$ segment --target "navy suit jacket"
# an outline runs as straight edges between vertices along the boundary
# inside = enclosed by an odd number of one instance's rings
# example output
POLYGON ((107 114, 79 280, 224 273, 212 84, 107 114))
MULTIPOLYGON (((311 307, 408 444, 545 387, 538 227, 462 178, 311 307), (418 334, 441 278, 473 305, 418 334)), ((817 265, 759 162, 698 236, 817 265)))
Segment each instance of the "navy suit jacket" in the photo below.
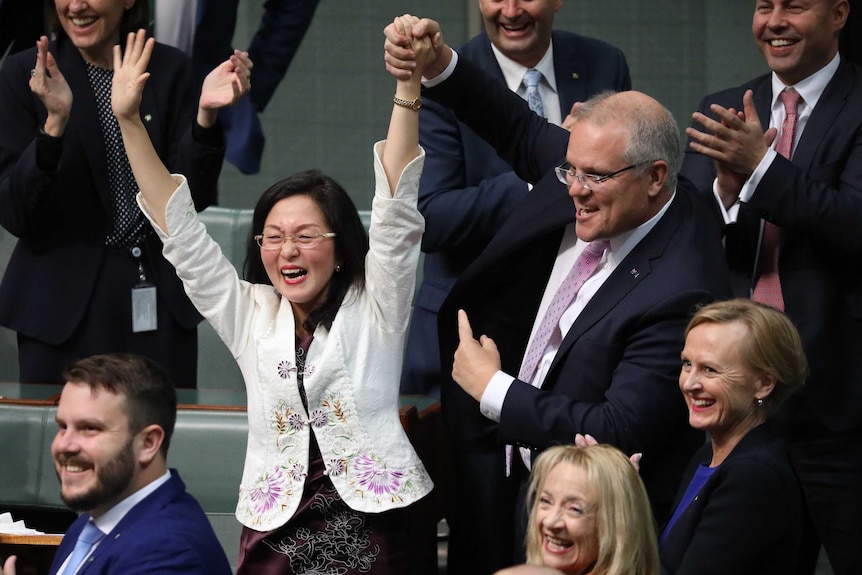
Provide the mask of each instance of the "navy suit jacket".
MULTIPOLYGON (((684 329, 696 305, 729 295, 730 287, 718 226, 708 216, 706 204, 682 181, 667 212, 602 285, 565 336, 541 390, 516 379, 505 398, 499 425, 481 415, 478 404, 450 379, 443 379, 442 404, 448 427, 460 449, 484 452, 499 450, 499 443, 515 443, 541 450, 553 444, 571 443, 577 432, 588 433, 629 453, 643 451, 641 474, 654 503, 668 506, 690 456, 702 442, 702 435, 689 427, 686 408, 677 386, 684 329)), ((485 81, 480 70, 461 58, 452 77, 426 93, 455 111, 458 117, 487 139, 523 179, 536 185, 483 252, 459 279, 440 311, 441 362, 448 373, 458 341, 456 310, 465 308, 477 336, 484 333, 496 341, 505 373, 517 374, 528 343, 530 332, 566 226, 574 224, 575 208, 565 186, 557 180, 552 168, 564 158, 569 133, 532 114, 524 101, 501 85, 485 81)))
MULTIPOLYGON (((57 172, 41 170, 35 139, 48 114, 40 100, 30 90, 27 80, 36 56, 34 48, 7 57, 0 74, 0 225, 19 238, 0 287, 0 325, 55 346, 67 340, 83 319, 91 302, 92 287, 101 269, 112 212, 104 140, 84 61, 73 44, 63 37, 49 47, 74 95, 71 115, 61 142, 61 159, 57 172)), ((224 148, 201 145, 192 136, 192 125, 198 101, 189 77, 189 59, 179 51, 164 45, 156 45, 149 67, 153 74, 146 84, 140 108, 150 137, 163 162, 173 171, 188 176, 197 211, 216 202, 218 181, 224 148)), ((172 266, 161 255, 161 243, 153 232, 148 234, 146 245, 148 279, 158 286, 160 298, 180 325, 192 329, 201 318, 186 296, 172 266)))
MULTIPOLYGON (((230 575, 232 571, 226 556, 203 510, 195 499, 188 493, 177 471, 172 469, 170 479, 130 510, 110 533, 106 534, 77 575, 106 575, 167 574, 230 575)), ((79 534, 90 517, 88 513, 82 513, 67 531, 56 553, 50 571, 54 575, 73 550, 79 534)))
MULTIPOLYGON (((427 154, 419 191, 419 208, 426 220, 426 230, 423 237, 424 265, 422 282, 418 292, 409 334, 401 385, 402 392, 438 395, 441 377, 438 357, 437 314, 441 305, 458 278, 483 249, 528 192, 528 184, 512 171, 512 166, 466 124, 459 122, 452 112, 432 101, 426 101, 420 111, 420 141, 427 154)), ((554 67, 562 117, 567 116, 574 102, 583 101, 603 90, 628 90, 632 86, 625 57, 620 50, 602 41, 563 31, 553 31, 554 67)), ((458 49, 459 54, 484 70, 487 78, 505 86, 504 76, 494 55, 487 34, 483 32, 458 49)))
MULTIPOLYGON (((802 391, 788 402, 789 412, 797 422, 814 418, 830 430, 858 428, 862 419, 862 375, 858 368, 857 354, 862 347, 862 268, 857 264, 862 256, 862 235, 859 231, 862 214, 862 68, 843 60, 818 102, 793 153, 792 161, 777 156, 747 204, 740 206, 738 221, 725 228, 727 254, 736 296, 751 297, 761 217, 778 225, 782 232, 779 267, 786 312, 799 329, 810 365, 810 375, 802 391)), ((743 91, 752 88, 758 115, 765 129, 769 123, 772 92, 770 75, 764 75, 742 86, 706 96, 698 108, 707 115, 711 103, 741 109, 743 91)), ((715 171, 713 160, 687 149, 682 171, 710 197, 715 171)))
MULTIPOLYGON (((672 575, 746 575, 783 575, 794 572, 802 529, 802 504, 801 493, 784 446, 775 441, 763 425, 749 432, 715 471, 673 526, 660 548, 662 573, 672 575)), ((708 442, 693 458, 682 482, 674 504, 675 509, 700 464, 710 464, 713 446, 708 442)))

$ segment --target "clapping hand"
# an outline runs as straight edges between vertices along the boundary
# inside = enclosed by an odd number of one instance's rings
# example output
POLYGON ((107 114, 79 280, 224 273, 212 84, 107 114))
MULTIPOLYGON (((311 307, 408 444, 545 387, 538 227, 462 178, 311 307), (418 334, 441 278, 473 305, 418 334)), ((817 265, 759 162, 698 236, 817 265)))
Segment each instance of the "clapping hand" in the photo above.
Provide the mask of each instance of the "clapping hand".
POLYGON ((71 111, 73 96, 68 84, 58 67, 55 58, 48 50, 48 40, 46 36, 42 36, 36 43, 37 51, 37 58, 29 82, 30 89, 40 100, 46 108, 48 114, 44 128, 46 133, 55 137, 62 136, 71 111))
POLYGON ((215 122, 216 111, 220 108, 233 105, 249 91, 251 87, 250 79, 253 66, 247 52, 236 50, 231 56, 207 75, 202 84, 199 105, 198 122, 206 128, 215 122))

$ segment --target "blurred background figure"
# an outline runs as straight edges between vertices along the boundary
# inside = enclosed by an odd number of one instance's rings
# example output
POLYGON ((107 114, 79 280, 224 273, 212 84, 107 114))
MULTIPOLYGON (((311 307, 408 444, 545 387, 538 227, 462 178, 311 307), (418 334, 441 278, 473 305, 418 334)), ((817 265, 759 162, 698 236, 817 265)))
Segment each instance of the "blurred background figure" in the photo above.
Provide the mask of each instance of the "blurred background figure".
POLYGON ((528 488, 529 520, 526 541, 528 564, 554 568, 566 574, 623 575, 658 575, 659 564, 654 521, 646 491, 635 467, 621 451, 607 444, 577 446, 569 445, 548 448, 535 461, 528 488))
MULTIPOLYGON (((249 96, 235 106, 220 111, 220 118, 224 124, 227 143, 226 159, 247 175, 259 172, 265 140, 258 114, 263 112, 286 73, 308 29, 320 0, 266 0, 260 22, 248 48, 250 58, 255 63, 254 78, 249 96)), ((191 55, 196 78, 200 81, 208 71, 232 53, 239 0, 155 0, 154 31, 157 40, 178 48, 191 55)))
POLYGON ((660 538, 662 571, 674 575, 740 574, 783 575, 794 571, 802 529, 802 497, 784 445, 775 440, 765 424, 784 400, 802 385, 808 369, 799 334, 784 313, 744 298, 706 305, 695 314, 687 329, 679 384, 689 409, 689 421, 693 428, 709 433, 709 441, 694 457, 680 487, 675 510, 660 538))

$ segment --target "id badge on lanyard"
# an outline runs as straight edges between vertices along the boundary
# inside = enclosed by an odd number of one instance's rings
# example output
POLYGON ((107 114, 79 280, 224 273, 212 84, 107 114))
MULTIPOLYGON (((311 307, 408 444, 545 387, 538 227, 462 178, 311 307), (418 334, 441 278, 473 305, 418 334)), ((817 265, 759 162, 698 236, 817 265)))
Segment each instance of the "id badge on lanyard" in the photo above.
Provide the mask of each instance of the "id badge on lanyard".
POLYGON ((157 331, 157 289, 155 285, 147 281, 146 274, 141 259, 142 251, 140 247, 136 246, 130 250, 132 256, 137 260, 138 266, 139 281, 133 287, 131 291, 132 303, 132 329, 133 333, 157 331))

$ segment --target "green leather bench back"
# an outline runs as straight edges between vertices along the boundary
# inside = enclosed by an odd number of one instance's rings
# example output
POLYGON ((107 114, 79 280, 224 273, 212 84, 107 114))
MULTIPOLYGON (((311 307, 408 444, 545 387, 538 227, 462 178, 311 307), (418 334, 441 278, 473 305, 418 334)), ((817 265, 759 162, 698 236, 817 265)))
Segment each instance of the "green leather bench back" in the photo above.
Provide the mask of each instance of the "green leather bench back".
MULTIPOLYGON (((168 456, 168 466, 177 468, 190 493, 196 497, 206 512, 234 514, 246 449, 247 419, 245 411, 185 410, 179 411, 175 430, 168 456)), ((0 404, 0 483, 0 505, 66 509, 59 496, 59 484, 54 468, 50 447, 57 430, 55 422, 56 407, 48 407, 0 404)))

